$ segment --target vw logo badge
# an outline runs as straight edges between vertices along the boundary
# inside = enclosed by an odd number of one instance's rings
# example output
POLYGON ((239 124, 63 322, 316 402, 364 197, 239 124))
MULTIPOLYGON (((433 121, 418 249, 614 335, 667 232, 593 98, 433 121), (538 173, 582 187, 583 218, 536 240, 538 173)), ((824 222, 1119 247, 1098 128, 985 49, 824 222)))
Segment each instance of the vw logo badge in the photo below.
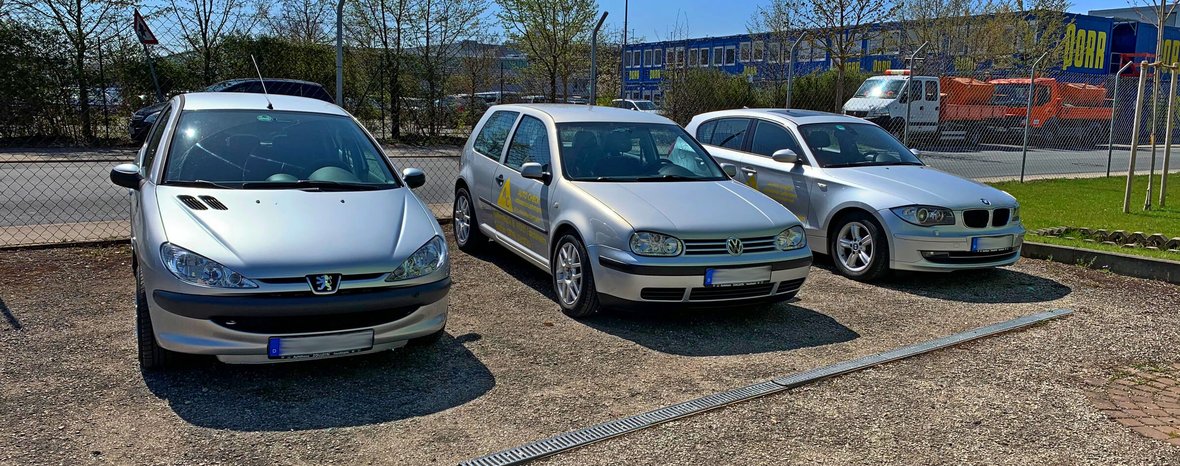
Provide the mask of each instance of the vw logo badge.
POLYGON ((991 202, 989 200, 982 198, 980 200, 983 205, 991 206, 991 202))
POLYGON ((320 295, 333 294, 338 290, 341 274, 320 274, 318 275, 308 275, 306 278, 314 294, 320 295))
POLYGON ((741 240, 735 237, 729 237, 726 242, 726 248, 729 254, 735 256, 742 254, 744 246, 741 240))

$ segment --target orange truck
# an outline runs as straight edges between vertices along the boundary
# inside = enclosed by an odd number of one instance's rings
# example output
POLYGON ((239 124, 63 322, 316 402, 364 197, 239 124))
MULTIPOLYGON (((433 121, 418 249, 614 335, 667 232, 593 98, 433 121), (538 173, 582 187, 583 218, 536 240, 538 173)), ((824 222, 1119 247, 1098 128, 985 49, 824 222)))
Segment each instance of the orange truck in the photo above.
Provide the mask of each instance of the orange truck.
MULTIPOLYGON (((1052 78, 1036 78, 1033 82, 1033 98, 1030 119, 1030 134, 1043 144, 1068 142, 1074 145, 1093 145, 1097 140, 1095 135, 1106 135, 1114 111, 1107 103, 1107 92, 1104 87, 1075 83, 1064 83, 1052 78)), ((1004 108, 1003 118, 995 122, 996 130, 1023 133, 1028 102, 1029 78, 991 79, 996 88, 990 104, 1004 108)))

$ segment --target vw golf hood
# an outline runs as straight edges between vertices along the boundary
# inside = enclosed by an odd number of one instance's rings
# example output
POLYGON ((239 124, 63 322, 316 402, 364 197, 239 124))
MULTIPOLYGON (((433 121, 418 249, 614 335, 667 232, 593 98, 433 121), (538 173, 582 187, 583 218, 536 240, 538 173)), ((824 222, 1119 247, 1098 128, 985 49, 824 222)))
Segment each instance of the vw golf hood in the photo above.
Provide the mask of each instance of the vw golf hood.
POLYGON ((799 224, 797 217, 780 204, 743 184, 731 180, 720 181, 646 182, 578 182, 577 186, 619 215, 635 229, 662 232, 670 234, 703 234, 762 231, 777 231, 799 224))
POLYGON ((364 274, 389 272, 434 236, 442 234, 434 217, 407 188, 367 191, 336 192, 332 191, 210 189, 157 186, 157 203, 168 242, 218 262, 250 278, 298 277, 318 273, 364 274), (181 196, 191 196, 208 208, 200 209, 186 204, 181 196), (205 197, 210 195, 220 206, 205 197))
POLYGON ((963 178, 925 166, 908 166, 903 165, 837 168, 824 170, 827 175, 844 184, 865 189, 880 194, 874 198, 891 205, 874 205, 875 208, 882 209, 914 204, 939 206, 957 210, 972 208, 984 208, 988 205, 995 207, 1011 207, 1016 205, 1016 199, 1004 192, 981 183, 963 178))

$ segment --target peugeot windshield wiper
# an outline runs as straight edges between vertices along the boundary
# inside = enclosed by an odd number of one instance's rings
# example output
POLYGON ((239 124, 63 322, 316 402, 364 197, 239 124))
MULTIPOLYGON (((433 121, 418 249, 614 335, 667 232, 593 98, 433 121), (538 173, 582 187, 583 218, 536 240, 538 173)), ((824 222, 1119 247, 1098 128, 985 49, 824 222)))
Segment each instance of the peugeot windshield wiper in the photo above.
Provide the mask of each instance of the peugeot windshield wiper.
POLYGON ((223 189, 235 189, 235 187, 230 186, 206 180, 175 180, 173 181, 165 181, 163 184, 167 186, 192 187, 202 188, 223 189))
POLYGON ((247 182, 242 184, 242 189, 305 189, 327 191, 347 191, 378 190, 396 188, 396 184, 378 184, 317 180, 299 180, 294 181, 254 182, 247 182))

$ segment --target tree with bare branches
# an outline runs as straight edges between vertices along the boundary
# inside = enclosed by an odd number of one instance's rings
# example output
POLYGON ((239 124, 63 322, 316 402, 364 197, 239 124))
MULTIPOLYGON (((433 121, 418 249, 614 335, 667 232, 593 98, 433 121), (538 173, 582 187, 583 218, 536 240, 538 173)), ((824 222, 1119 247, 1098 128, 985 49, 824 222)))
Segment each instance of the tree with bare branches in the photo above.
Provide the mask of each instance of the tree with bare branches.
POLYGON ((498 17, 506 31, 509 41, 529 56, 529 68, 539 69, 549 81, 549 96, 552 101, 557 101, 559 93, 559 79, 563 88, 567 88, 574 73, 584 61, 582 51, 587 49, 598 8, 596 0, 496 0, 500 7, 498 17))
POLYGON ((172 11, 180 28, 181 38, 200 56, 202 63, 202 75, 204 83, 208 84, 214 81, 216 76, 213 69, 222 40, 228 35, 237 32, 250 30, 255 24, 255 16, 242 14, 249 0, 170 0, 172 11))
POLYGON ((383 68, 387 73, 383 76, 387 84, 391 111, 390 115, 391 137, 395 139, 400 137, 403 107, 401 103, 404 94, 402 83, 405 58, 406 31, 410 28, 411 19, 410 14, 416 0, 357 0, 349 3, 353 9, 357 27, 365 29, 367 33, 375 38, 382 51, 383 68))
POLYGON ((335 13, 334 2, 330 2, 314 0, 283 0, 280 4, 278 14, 273 17, 267 15, 266 21, 272 34, 278 37, 288 39, 296 43, 305 44, 329 44, 336 35, 329 32, 329 23, 334 27, 335 13))
MULTIPOLYGON (((478 36, 483 28, 482 14, 487 8, 487 0, 416 0, 410 13, 414 26, 411 32, 418 69, 425 87, 424 91, 428 101, 433 102, 442 97, 447 72, 454 66, 454 61, 463 42, 469 41, 478 36)), ((440 120, 437 105, 430 104, 428 108, 429 130, 430 137, 438 134, 440 120)))

